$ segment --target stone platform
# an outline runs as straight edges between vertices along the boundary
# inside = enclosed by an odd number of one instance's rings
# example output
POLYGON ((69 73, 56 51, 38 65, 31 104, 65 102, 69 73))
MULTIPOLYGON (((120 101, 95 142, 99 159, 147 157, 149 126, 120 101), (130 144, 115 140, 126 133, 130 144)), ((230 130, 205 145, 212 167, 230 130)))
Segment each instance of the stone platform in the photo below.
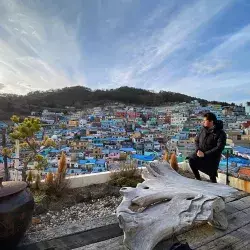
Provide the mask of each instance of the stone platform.
MULTIPOLYGON (((179 241, 184 242, 188 242, 192 249, 203 250, 211 249, 212 250, 222 250, 226 249, 235 250, 241 249, 242 250, 250 250, 250 195, 243 192, 239 192, 226 199, 226 209, 228 217, 229 227, 225 232, 214 228, 207 224, 197 225, 177 235, 170 239, 161 242, 156 246, 154 250, 167 250, 174 243, 179 241)), ((119 227, 115 217, 97 222, 98 220, 94 223, 92 222, 91 226, 86 225, 72 226, 67 230, 64 229, 58 230, 58 234, 54 233, 53 238, 49 237, 39 242, 26 241, 16 249, 19 250, 61 250, 65 249, 84 250, 95 250, 99 249, 106 250, 123 250, 127 249, 123 245, 123 232, 119 227)))

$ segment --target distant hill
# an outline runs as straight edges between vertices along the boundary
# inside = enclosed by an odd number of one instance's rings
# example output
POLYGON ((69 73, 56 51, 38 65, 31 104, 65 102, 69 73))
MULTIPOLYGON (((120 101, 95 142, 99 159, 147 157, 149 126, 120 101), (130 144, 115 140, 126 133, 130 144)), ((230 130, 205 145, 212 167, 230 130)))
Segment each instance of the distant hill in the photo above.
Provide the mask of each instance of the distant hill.
MULTIPOLYGON (((151 106, 155 106, 168 103, 185 102, 190 102, 197 99, 201 104, 205 105, 209 101, 178 93, 162 91, 158 93, 154 93, 150 91, 138 88, 122 87, 116 89, 104 90, 96 90, 94 91, 88 88, 80 86, 76 86, 74 87, 67 87, 62 89, 45 91, 43 92, 38 91, 29 93, 24 96, 12 95, 8 94, 0 96, 0 119, 3 120, 9 119, 12 114, 26 115, 33 111, 38 111, 46 108, 63 109, 67 106, 72 106, 77 109, 94 106, 117 102, 128 104, 151 106)), ((222 103, 220 104, 229 105, 226 103, 222 103)), ((221 103, 216 101, 213 103, 221 103)))

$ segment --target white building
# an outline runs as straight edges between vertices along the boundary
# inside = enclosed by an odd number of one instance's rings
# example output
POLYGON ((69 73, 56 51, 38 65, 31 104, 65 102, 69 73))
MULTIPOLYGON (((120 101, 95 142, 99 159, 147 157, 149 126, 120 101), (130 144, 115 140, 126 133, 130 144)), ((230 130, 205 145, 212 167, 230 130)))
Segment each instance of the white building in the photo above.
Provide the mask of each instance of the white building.
POLYGON ((244 105, 245 109, 245 113, 248 115, 250 115, 250 102, 246 102, 244 105))
POLYGON ((72 113, 70 117, 71 120, 77 120, 81 118, 82 116, 83 118, 84 112, 82 111, 79 111, 72 113))
POLYGON ((186 121, 187 121, 188 117, 184 116, 181 114, 173 114, 171 117, 171 125, 172 125, 176 126, 181 125, 186 121))
POLYGON ((85 119, 80 119, 79 122, 79 127, 83 127, 87 124, 87 120, 85 119))
POLYGON ((177 141, 172 140, 166 143, 168 144, 166 145, 168 150, 170 154, 173 153, 175 153, 177 149, 177 141))
POLYGON ((45 117, 41 117, 41 122, 44 122, 51 125, 55 123, 55 119, 45 117))
POLYGON ((240 129, 241 125, 241 123, 236 123, 238 122, 234 123, 228 123, 227 125, 229 130, 230 129, 240 129))
POLYGON ((101 115, 102 111, 102 108, 100 107, 96 107, 94 108, 93 109, 93 114, 96 115, 96 116, 101 115))

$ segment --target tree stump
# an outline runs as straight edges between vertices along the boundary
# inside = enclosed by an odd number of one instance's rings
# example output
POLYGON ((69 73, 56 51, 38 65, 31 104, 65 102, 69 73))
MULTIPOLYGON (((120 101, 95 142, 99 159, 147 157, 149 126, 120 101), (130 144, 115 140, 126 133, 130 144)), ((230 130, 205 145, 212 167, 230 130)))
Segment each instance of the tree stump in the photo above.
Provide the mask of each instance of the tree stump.
POLYGON ((123 196, 123 200, 117 209, 117 215, 120 227, 124 230, 124 244, 128 249, 135 250, 152 250, 161 240, 169 238, 184 229, 189 227, 200 221, 206 221, 215 227, 224 230, 229 226, 225 212, 225 203, 224 198, 229 196, 238 191, 231 187, 221 184, 217 184, 205 182, 187 178, 179 174, 170 167, 169 163, 165 162, 154 162, 147 165, 147 170, 143 174, 144 182, 138 185, 136 188, 126 187, 121 188, 120 192, 123 196))

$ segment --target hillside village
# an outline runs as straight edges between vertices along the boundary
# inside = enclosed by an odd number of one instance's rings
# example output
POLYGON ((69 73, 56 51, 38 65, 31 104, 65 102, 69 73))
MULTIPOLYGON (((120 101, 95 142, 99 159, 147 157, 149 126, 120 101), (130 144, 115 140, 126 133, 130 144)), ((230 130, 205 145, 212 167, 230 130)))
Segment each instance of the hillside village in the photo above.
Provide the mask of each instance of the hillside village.
MULTIPOLYGON (((179 103, 178 105, 153 107, 130 106, 118 103, 103 108, 99 107, 83 110, 73 112, 69 106, 67 113, 44 110, 42 113, 32 112, 30 117, 36 117, 40 119, 43 125, 42 130, 36 134, 36 140, 42 140, 45 135, 51 138, 56 144, 56 146, 47 148, 40 152, 47 159, 48 165, 40 172, 43 179, 48 172, 56 172, 61 152, 65 152, 67 159, 67 175, 76 175, 102 172, 119 168, 121 164, 131 162, 135 163, 140 167, 146 162, 161 159, 166 155, 176 154, 178 162, 183 162, 186 158, 194 149, 194 139, 197 133, 202 126, 203 114, 207 112, 214 112, 218 119, 222 120, 228 137, 226 150, 239 155, 242 159, 231 159, 230 165, 245 166, 250 165, 250 118, 249 103, 244 106, 224 106, 217 104, 209 104, 204 107, 196 100, 189 103, 179 103)), ((21 180, 22 161, 20 161, 18 168, 15 164, 15 160, 8 159, 8 165, 10 169, 10 180, 21 180)), ((29 170, 36 172, 35 168, 36 162, 30 162, 28 166, 29 170)), ((27 150, 20 149, 20 160, 29 153, 27 150)), ((225 159, 221 160, 221 170, 225 171, 225 159)), ((2 129, 6 125, 2 121, 1 125, 2 129)), ((3 156, 0 159, 3 165, 3 156)))

